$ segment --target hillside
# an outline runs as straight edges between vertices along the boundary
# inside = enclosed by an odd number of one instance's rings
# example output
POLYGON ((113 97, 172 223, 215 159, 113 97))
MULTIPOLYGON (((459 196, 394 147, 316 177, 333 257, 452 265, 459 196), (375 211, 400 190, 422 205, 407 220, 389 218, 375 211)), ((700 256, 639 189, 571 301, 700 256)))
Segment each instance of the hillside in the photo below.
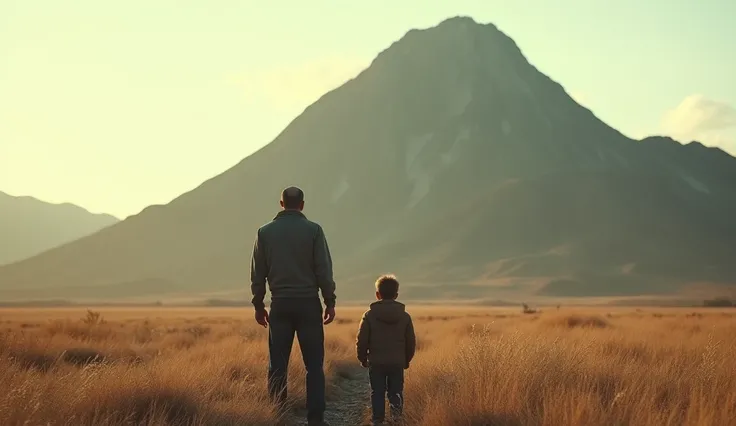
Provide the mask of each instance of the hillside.
POLYGON ((103 228, 117 223, 118 219, 109 215, 91 213, 86 210, 71 204, 50 204, 31 197, 16 197, 0 192, 0 260, 0 265, 7 264, 31 257, 47 250, 70 242, 93 233, 103 228))
POLYGON ((246 298, 250 250, 256 228, 276 214, 280 189, 296 183, 306 191, 306 216, 323 224, 333 252, 340 300, 371 297, 370 284, 379 272, 396 272, 405 284, 401 297, 505 297, 509 295, 575 296, 677 293, 694 284, 736 284, 736 194, 736 160, 721 150, 655 137, 637 141, 627 138, 574 101, 561 86, 530 64, 513 40, 490 24, 481 25, 468 18, 452 18, 426 30, 412 30, 377 56, 365 71, 308 107, 274 141, 230 169, 164 206, 155 206, 85 239, 0 269, 0 297, 117 298, 228 294, 246 298))

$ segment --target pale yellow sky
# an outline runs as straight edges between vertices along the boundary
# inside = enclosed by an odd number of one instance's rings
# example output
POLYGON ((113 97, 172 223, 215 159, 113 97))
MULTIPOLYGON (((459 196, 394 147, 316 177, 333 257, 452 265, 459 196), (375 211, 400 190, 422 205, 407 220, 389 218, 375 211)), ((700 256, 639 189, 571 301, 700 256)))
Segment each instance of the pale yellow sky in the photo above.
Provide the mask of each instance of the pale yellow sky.
POLYGON ((380 52, 411 28, 431 26, 453 15, 470 15, 480 22, 493 22, 510 35, 534 65, 558 81, 601 118, 633 138, 664 132, 684 140, 697 139, 736 152, 736 81, 736 59, 732 53, 736 30, 730 19, 736 15, 736 2, 715 0, 599 1, 582 0, 511 2, 496 0, 460 0, 439 6, 418 0, 337 3, 325 1, 273 3, 227 0, 212 2, 163 0, 122 2, 29 0, 0 0, 0 190, 15 195, 32 195, 51 202, 72 202, 96 212, 106 212, 122 217, 136 213, 148 205, 164 203, 220 173, 271 140, 310 103, 326 91, 354 76, 380 52))

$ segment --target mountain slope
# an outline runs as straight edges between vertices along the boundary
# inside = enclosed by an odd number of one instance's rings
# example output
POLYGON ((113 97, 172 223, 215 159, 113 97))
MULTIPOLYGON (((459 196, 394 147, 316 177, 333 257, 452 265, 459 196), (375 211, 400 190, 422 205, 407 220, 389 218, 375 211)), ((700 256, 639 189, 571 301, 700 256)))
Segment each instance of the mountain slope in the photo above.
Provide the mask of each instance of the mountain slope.
POLYGON ((530 65, 514 42, 492 25, 480 25, 468 18, 453 18, 426 30, 413 30, 376 57, 368 69, 311 105, 272 142, 231 169, 166 205, 152 207, 121 223, 75 243, 0 270, 0 294, 13 299, 32 291, 52 297, 115 297, 213 293, 219 291, 247 291, 249 255, 256 228, 276 213, 279 190, 293 183, 303 187, 307 196, 307 216, 324 224, 332 249, 342 298, 366 297, 370 283, 380 272, 395 271, 407 285, 401 294, 416 297, 451 295, 468 297, 493 296, 509 292, 554 295, 587 295, 674 292, 693 282, 736 283, 736 272, 730 261, 736 253, 734 236, 736 160, 721 151, 693 143, 685 146, 665 138, 631 141, 572 100, 562 87, 530 65))
POLYGON ((0 257, 0 265, 7 264, 24 259, 90 234, 118 222, 117 218, 103 214, 93 214, 79 207, 69 204, 50 204, 31 197, 14 197, 0 192, 0 257))

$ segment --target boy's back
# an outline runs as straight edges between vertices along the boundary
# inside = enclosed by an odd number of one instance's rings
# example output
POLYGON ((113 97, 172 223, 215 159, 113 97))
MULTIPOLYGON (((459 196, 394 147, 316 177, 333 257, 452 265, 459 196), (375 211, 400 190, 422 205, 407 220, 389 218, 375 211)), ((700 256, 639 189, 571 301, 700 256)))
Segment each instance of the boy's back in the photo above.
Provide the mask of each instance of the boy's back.
POLYGON ((409 364, 415 353, 416 341, 411 316, 405 311, 405 305, 392 299, 376 301, 370 305, 370 309, 364 313, 360 326, 357 341, 358 358, 362 363, 377 366, 408 368, 409 364))

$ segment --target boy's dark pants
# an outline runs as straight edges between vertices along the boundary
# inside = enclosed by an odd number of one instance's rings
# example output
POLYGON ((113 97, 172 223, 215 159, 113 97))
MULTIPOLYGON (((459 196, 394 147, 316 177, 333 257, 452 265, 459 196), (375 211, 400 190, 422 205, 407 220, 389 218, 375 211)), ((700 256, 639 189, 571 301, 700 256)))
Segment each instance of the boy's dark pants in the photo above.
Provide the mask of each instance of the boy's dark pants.
POLYGON ((324 355, 324 334, 322 314, 322 306, 319 299, 276 299, 271 302, 271 309, 269 315, 269 355, 268 382, 269 394, 273 401, 280 403, 285 401, 287 394, 287 375, 289 359, 293 343, 294 336, 296 332, 306 371, 307 407, 309 420, 322 420, 325 409, 325 377, 323 369, 324 355))
POLYGON ((371 366, 369 369, 369 376, 371 388, 372 418, 373 421, 385 421, 385 403, 387 395, 393 419, 401 416, 403 408, 403 395, 404 373, 403 366, 371 366))

